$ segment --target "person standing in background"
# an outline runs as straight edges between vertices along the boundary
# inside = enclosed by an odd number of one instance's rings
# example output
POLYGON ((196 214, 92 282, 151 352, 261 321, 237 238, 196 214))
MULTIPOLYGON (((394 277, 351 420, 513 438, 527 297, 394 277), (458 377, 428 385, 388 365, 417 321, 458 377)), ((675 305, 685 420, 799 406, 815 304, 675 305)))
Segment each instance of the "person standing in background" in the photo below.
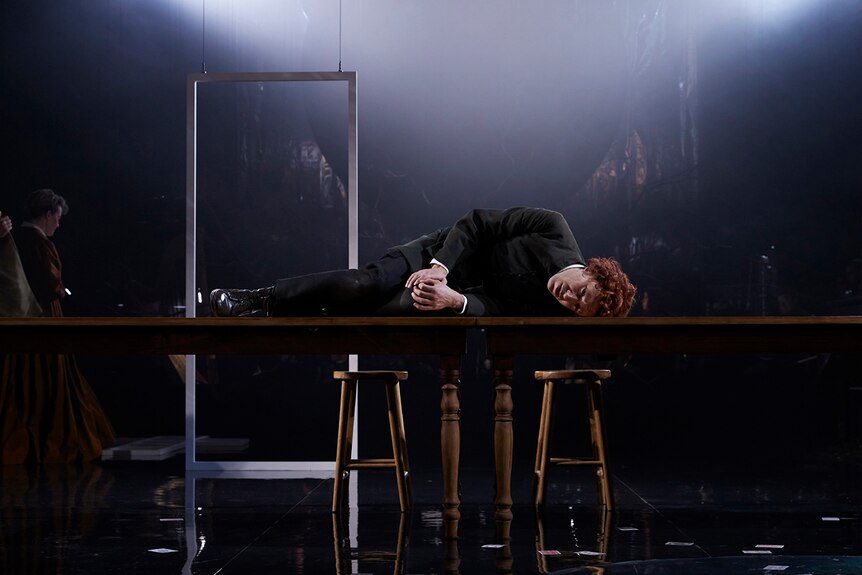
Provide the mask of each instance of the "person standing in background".
MULTIPOLYGON (((100 457, 102 449, 113 445, 115 432, 97 397, 77 366, 74 355, 38 355, 6 355, 0 382, 0 453, 3 464, 89 461, 100 457)), ((59 254, 51 238, 59 227, 61 219, 69 210, 63 197, 48 189, 40 189, 28 194, 26 205, 26 219, 14 234, 22 269, 44 317, 63 317, 60 298, 65 296, 59 254)))

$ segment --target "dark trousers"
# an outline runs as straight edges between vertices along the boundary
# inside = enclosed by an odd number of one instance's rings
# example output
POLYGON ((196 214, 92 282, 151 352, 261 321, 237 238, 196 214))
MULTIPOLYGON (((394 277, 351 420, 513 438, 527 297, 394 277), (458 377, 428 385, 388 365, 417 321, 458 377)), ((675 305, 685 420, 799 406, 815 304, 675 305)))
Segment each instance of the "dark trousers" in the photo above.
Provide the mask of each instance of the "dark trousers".
POLYGON ((277 280, 275 285, 273 310, 272 315, 277 316, 329 315, 333 316, 370 315, 404 315, 412 312, 412 299, 404 285, 411 272, 407 260, 398 252, 389 252, 379 259, 360 269, 335 270, 277 280))

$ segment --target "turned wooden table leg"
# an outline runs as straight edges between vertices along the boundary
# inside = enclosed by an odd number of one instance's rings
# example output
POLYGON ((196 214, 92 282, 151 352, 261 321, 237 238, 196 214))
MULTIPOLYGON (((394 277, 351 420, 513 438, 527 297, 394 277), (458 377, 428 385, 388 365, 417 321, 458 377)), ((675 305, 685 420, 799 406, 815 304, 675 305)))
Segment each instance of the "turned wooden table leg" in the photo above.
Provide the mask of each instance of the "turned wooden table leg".
POLYGON ((458 537, 458 523, 460 519, 459 473, 460 451, 460 402, 459 393, 460 357, 453 357, 443 356, 441 360, 440 372, 442 385, 441 416, 441 443, 443 482, 444 486, 443 509, 443 516, 446 538, 453 539, 458 537))
POLYGON ((509 540, 512 517, 511 477, 513 454, 513 402, 511 392, 511 386, 513 374, 513 361, 511 357, 495 358, 495 437, 496 506, 495 517, 497 530, 496 535, 499 540, 509 540))

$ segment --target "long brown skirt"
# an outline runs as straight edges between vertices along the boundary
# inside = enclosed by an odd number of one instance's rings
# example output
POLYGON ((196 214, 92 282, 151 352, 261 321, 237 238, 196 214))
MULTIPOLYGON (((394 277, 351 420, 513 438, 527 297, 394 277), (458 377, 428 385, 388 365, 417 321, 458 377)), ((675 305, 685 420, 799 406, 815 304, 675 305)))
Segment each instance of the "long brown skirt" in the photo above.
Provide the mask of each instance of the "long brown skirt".
POLYGON ((80 371, 73 355, 27 355, 5 355, 0 386, 0 446, 3 464, 69 462, 94 460, 100 457, 102 449, 113 445, 115 432, 95 393, 80 371))

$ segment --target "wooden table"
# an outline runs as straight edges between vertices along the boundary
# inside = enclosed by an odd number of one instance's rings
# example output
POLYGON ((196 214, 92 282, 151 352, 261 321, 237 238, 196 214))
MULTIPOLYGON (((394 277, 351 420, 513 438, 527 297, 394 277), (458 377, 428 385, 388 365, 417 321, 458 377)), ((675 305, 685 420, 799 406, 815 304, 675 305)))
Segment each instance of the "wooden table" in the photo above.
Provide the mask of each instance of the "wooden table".
POLYGON ((495 459, 497 488, 496 511, 498 539, 508 539, 511 520, 512 420, 511 384, 515 356, 524 354, 561 355, 587 354, 690 353, 696 354, 862 352, 862 317, 709 317, 667 318, 406 318, 341 318, 0 318, 0 353, 34 352, 125 355, 218 354, 370 354, 400 355, 431 354, 440 356, 441 400, 441 443, 444 479, 443 514, 447 538, 456 538, 459 518, 458 469, 460 458, 460 405, 458 394, 461 358, 465 351, 467 328, 484 329, 495 370, 495 459))

